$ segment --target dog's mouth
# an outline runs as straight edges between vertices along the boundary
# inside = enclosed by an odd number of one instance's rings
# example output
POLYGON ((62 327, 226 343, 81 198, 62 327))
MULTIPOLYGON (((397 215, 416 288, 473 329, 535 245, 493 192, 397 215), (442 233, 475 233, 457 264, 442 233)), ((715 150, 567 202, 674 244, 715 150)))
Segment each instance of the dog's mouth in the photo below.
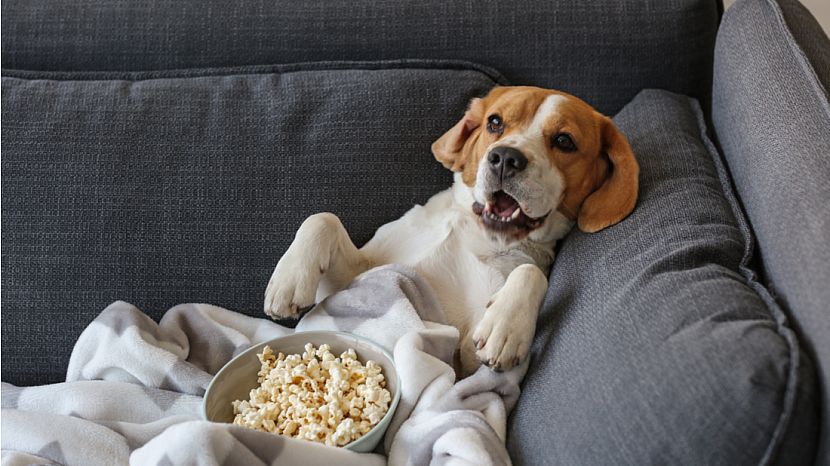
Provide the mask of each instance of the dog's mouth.
POLYGON ((476 201, 473 205, 473 210, 475 214, 479 216, 484 226, 489 229, 499 232, 512 233, 518 233, 522 232, 527 233, 538 228, 542 225, 549 214, 536 218, 527 216, 516 199, 501 190, 492 195, 492 199, 484 205, 476 201))

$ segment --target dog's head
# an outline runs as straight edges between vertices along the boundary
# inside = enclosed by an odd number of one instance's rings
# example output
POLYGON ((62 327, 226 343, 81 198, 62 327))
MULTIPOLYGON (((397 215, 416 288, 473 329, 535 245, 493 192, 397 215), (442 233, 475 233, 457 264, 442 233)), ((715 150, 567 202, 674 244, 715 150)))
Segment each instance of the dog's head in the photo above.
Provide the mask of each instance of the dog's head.
POLYGON ((462 182, 471 189, 475 201, 471 207, 476 214, 482 227, 503 243, 518 241, 530 235, 537 240, 550 240, 550 216, 555 212, 578 224, 583 231, 595 232, 621 221, 633 210, 637 197, 639 168, 629 144, 610 119, 600 114, 580 99, 557 91, 526 87, 497 87, 485 98, 473 100, 463 119, 433 144, 432 149, 436 158, 452 171, 461 173, 462 182))

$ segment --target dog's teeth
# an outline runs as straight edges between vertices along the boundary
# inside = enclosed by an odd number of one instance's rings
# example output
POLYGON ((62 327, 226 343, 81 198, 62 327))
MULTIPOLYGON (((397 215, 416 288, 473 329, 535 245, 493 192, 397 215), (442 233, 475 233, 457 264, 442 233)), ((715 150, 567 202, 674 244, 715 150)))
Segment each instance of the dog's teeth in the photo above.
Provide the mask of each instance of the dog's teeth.
POLYGON ((517 208, 515 212, 514 212, 511 217, 513 221, 514 220, 518 219, 518 218, 521 213, 521 208, 517 208))
POLYGON ((484 210, 488 212, 492 210, 492 203, 488 201, 485 203, 485 207, 484 210))

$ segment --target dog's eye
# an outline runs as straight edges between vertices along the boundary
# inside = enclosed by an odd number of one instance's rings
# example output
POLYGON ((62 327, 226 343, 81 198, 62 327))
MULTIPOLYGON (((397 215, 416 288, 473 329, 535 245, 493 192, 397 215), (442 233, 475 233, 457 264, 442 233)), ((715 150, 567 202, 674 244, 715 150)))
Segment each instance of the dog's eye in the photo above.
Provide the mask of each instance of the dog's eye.
POLYGON ((571 136, 566 133, 559 133, 551 138, 551 146, 558 148, 563 151, 567 152, 571 152, 577 149, 575 144, 571 136))
POLYGON ((500 116, 496 115, 489 116, 487 128, 490 133, 502 133, 504 128, 504 123, 500 116))

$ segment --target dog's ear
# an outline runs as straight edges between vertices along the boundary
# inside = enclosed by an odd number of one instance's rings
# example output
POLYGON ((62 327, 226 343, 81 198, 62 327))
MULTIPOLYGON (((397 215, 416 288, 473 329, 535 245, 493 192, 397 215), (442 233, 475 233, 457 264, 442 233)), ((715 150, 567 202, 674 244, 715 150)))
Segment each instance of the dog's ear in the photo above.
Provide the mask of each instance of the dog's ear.
POLYGON ((609 176, 599 188, 585 199, 578 213, 578 225, 581 230, 590 233, 596 232, 621 221, 633 210, 637 199, 638 189, 639 166, 628 142, 609 118, 602 116, 601 128, 602 150, 607 155, 611 165, 609 176))
POLYGON ((444 167, 456 172, 463 172, 468 161, 463 154, 463 149, 474 130, 480 126, 483 115, 483 103, 482 99, 474 98, 464 116, 457 124, 432 144, 432 151, 436 159, 442 163, 444 167))

